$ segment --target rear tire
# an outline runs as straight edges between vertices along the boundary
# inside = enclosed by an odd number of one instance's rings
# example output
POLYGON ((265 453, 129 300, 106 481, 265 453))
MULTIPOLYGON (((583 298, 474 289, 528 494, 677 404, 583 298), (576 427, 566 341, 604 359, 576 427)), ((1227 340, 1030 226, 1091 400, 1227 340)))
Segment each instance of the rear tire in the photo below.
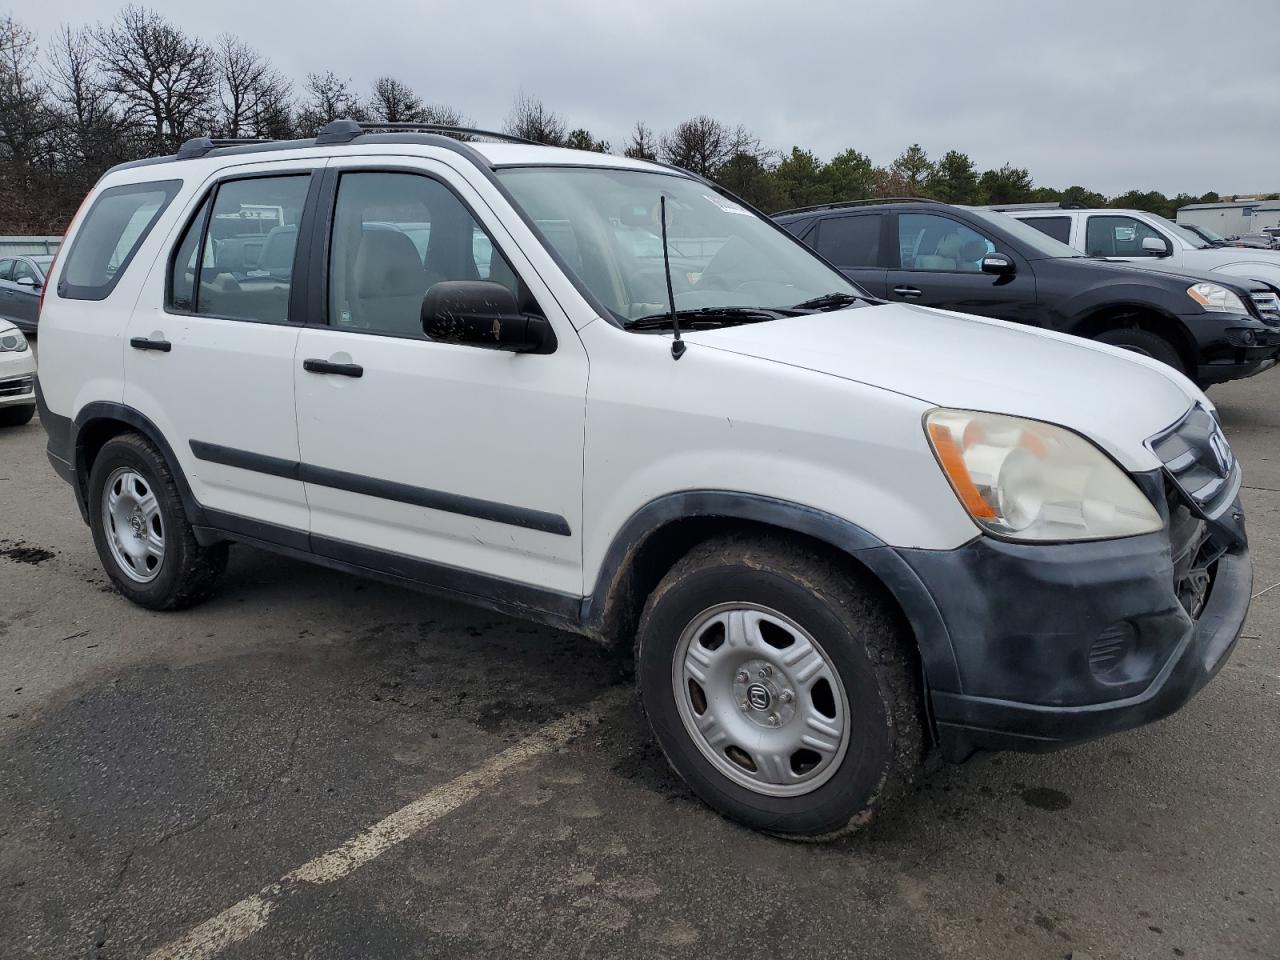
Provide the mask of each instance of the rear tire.
POLYGON ((1190 375, 1176 348, 1162 336, 1140 328, 1127 327, 1106 331, 1096 336, 1096 340, 1153 358, 1172 367, 1185 375, 1190 375))
POLYGON ((669 762, 702 799, 721 813, 751 827, 795 839, 827 839, 858 828, 907 787, 921 763, 925 740, 918 669, 909 651, 910 639, 895 612, 846 565, 782 538, 744 534, 701 543, 674 566, 648 599, 637 632, 636 659, 640 698, 655 735, 669 762))
POLYGON ((21 426, 30 422, 35 414, 37 408, 33 405, 10 407, 0 409, 0 427, 7 426, 21 426))
POLYGON ((97 454, 89 479, 88 504, 92 536, 104 568, 115 587, 132 602, 151 610, 175 610, 195 605, 210 596, 227 563, 229 546, 225 542, 204 548, 196 540, 171 471, 163 456, 143 437, 129 433, 110 439, 97 454))

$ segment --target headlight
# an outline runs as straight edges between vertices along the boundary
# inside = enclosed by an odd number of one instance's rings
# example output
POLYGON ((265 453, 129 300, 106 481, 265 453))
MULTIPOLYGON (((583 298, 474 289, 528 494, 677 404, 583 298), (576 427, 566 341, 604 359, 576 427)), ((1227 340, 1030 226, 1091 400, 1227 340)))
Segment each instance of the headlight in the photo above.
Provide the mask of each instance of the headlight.
POLYGON ((966 510, 982 529, 1009 539, 1033 541, 1092 540, 1130 536, 1157 531, 1164 525, 1159 514, 1135 483, 1098 448, 1075 433, 1047 423, 996 414, 937 409, 925 415, 926 433, 941 467, 966 510))
POLYGON ((1231 291, 1219 285, 1205 282, 1193 285, 1187 289, 1187 294, 1206 310, 1246 314, 1249 312, 1241 298, 1231 291))
POLYGON ((28 343, 22 331, 14 330, 0 335, 0 353, 7 352, 22 352, 28 350, 28 343))

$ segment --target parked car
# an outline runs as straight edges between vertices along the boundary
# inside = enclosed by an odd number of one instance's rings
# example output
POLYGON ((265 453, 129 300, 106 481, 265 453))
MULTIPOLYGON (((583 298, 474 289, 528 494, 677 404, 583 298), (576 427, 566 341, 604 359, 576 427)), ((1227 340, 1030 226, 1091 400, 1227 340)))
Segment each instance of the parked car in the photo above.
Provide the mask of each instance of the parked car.
POLYGON ((8 321, 0 320, 0 426, 18 426, 28 423, 33 417, 36 409, 34 388, 36 369, 35 358, 23 333, 8 321))
POLYGON ((1225 245, 1232 247, 1251 248, 1267 250, 1275 250, 1280 248, 1280 241, 1267 232, 1244 234, 1227 241, 1225 245))
POLYGON ((1135 265, 1094 260, 1007 215, 923 200, 828 205, 776 215, 779 223, 843 271, 846 276, 876 296, 1032 325, 1088 338, 1144 354, 1174 367, 1203 386, 1257 374, 1275 365, 1280 354, 1280 297, 1265 284, 1226 276, 1142 270, 1135 265))
POLYGON ((0 258, 0 319, 7 320, 26 332, 36 332, 38 306, 48 270, 53 260, 53 256, 37 255, 0 258))
POLYGON ((1009 211, 1010 215, 1060 240, 1091 256, 1145 263, 1160 262, 1175 269, 1218 274, 1261 281, 1280 291, 1280 251, 1262 250, 1228 246, 1216 247, 1193 232, 1160 216, 1143 211, 1118 209, 1048 209, 1029 211, 1009 211))
POLYGON ((634 648, 640 697, 659 743, 676 770, 716 810, 775 834, 823 838, 857 826, 899 794, 932 744, 956 760, 979 748, 1040 750, 1138 725, 1175 711, 1222 667, 1245 621, 1252 577, 1235 463, 1209 400, 1186 377, 1148 358, 1060 334, 874 299, 782 230, 709 181, 662 165, 610 155, 420 133, 366 133, 353 121, 335 121, 312 140, 222 147, 197 139, 170 157, 114 168, 92 189, 54 269, 41 320, 41 409, 51 465, 70 485, 110 580, 124 597, 153 610, 190 606, 210 595, 234 541, 479 604, 634 648), (238 280, 217 263, 224 240, 252 234, 246 221, 263 208, 297 233, 290 269, 238 280), (618 242, 616 227, 642 211, 698 268, 667 277, 643 243, 618 242), (431 223, 425 255, 395 226, 431 223), (488 280, 478 279, 476 231, 487 237, 488 280))

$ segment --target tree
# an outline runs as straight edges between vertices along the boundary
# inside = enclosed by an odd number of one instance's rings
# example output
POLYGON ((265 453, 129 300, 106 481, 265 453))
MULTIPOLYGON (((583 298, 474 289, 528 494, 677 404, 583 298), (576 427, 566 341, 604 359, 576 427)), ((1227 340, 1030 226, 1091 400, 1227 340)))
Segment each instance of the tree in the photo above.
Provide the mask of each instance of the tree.
POLYGON ((949 203, 962 204, 972 204, 977 202, 979 195, 978 174, 972 161, 966 154, 950 149, 935 165, 926 185, 929 196, 949 203))
POLYGON ((550 110, 538 99, 522 92, 517 95, 511 111, 505 121, 504 128, 505 132, 534 142, 557 146, 563 145, 566 138, 566 125, 562 117, 550 110))
POLYGON ((847 149, 834 157, 826 164, 822 171, 823 180, 828 184, 831 198, 836 201, 863 199, 871 197, 875 190, 874 167, 869 157, 853 149, 847 149))
POLYGON ((653 161, 657 159, 659 146, 657 138, 644 122, 637 122, 632 132, 630 140, 624 150, 624 155, 636 159, 653 161))
POLYGON ((565 139, 563 145, 570 148, 604 153, 610 152, 609 142, 596 139, 586 128, 577 128, 569 133, 565 139))
POLYGON ((1078 185, 1072 185, 1061 192, 1060 199, 1063 204, 1072 205, 1087 208, 1094 208, 1106 206, 1106 198, 1101 194, 1078 185))
POLYGON ((1176 216, 1176 210, 1165 195, 1157 191, 1142 191, 1134 189, 1113 198, 1108 206, 1118 208, 1142 210, 1171 218, 1176 216))
POLYGON ((403 123, 426 122, 426 109, 420 97, 406 84, 390 76, 382 76, 375 81, 368 111, 373 119, 393 123, 403 123))
POLYGON ((933 173, 933 166, 923 148, 918 143, 908 147, 893 163, 889 171, 902 183, 906 196, 922 196, 925 191, 925 185, 933 173))
POLYGON ((33 34, 11 16, 0 17, 0 147, 6 167, 6 178, 18 189, 30 189, 35 169, 41 160, 50 135, 57 128, 57 118, 41 76, 36 68, 38 53, 37 42, 33 34))
POLYGON ((123 9, 111 25, 97 27, 92 34, 108 91, 119 99, 126 119, 147 129, 151 150, 160 151, 174 146, 193 134, 207 131, 213 124, 216 83, 216 57, 204 42, 188 35, 156 12, 131 5, 123 9))
POLYGON ((741 126, 731 128, 707 115, 699 115, 681 123, 670 133, 661 138, 659 153, 663 160, 702 176, 714 178, 718 169, 740 153, 750 156, 762 163, 768 158, 768 152, 761 149, 760 141, 741 126))
POLYGON ((825 166, 815 155, 797 146, 778 165, 773 173, 783 206, 789 208, 808 206, 829 202, 834 199, 831 182, 824 176, 825 166))
POLYGON ((1033 189, 1033 183, 1028 171, 1023 168, 1015 168, 1006 162, 999 170, 988 170, 983 173, 979 181, 980 199, 989 204, 997 204, 1029 202, 1033 189))
POLYGON ((785 208, 787 204, 779 188, 774 172, 759 155, 745 152, 735 154, 717 168, 715 179, 717 183, 759 209, 770 212, 785 208))
POLYGON ((262 136, 265 128, 277 125, 280 119, 278 115, 282 107, 287 112, 290 95, 290 86, 257 51, 230 34, 221 34, 216 41, 214 51, 220 101, 219 133, 226 137, 262 136))
POLYGON ((305 87, 307 95, 298 116, 298 126, 305 135, 313 135, 323 126, 337 119, 363 120, 366 115, 358 99, 350 88, 349 81, 341 79, 330 70, 323 73, 308 73, 305 87))

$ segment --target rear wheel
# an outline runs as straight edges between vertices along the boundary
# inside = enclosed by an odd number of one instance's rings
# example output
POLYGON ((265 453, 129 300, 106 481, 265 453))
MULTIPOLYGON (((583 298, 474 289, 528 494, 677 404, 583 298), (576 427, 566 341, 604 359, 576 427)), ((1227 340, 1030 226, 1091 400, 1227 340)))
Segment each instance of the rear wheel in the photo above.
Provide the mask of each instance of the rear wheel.
POLYGON ((1177 350, 1169 341, 1159 335, 1143 329, 1131 327, 1106 331, 1096 336, 1097 341, 1120 347, 1155 359, 1168 365, 1184 374, 1190 375, 1177 350))
POLYGON ((20 426, 29 423, 35 415, 36 408, 34 404, 25 406, 9 407, 0 409, 0 426, 20 426))
POLYGON ((917 675, 898 617, 844 565, 782 539, 736 537, 712 541, 695 548, 670 571, 646 603, 637 638, 637 670, 642 703, 668 761, 705 801, 722 813, 755 828, 797 838, 824 839, 858 827, 909 782, 921 758, 924 740, 917 675))
POLYGON ((90 476, 88 505, 93 538, 103 566, 116 588, 129 599, 144 607, 157 610, 180 609, 207 599, 228 561, 227 543, 204 547, 196 541, 171 472, 162 455, 141 436, 126 433, 107 442, 97 454, 90 476))

